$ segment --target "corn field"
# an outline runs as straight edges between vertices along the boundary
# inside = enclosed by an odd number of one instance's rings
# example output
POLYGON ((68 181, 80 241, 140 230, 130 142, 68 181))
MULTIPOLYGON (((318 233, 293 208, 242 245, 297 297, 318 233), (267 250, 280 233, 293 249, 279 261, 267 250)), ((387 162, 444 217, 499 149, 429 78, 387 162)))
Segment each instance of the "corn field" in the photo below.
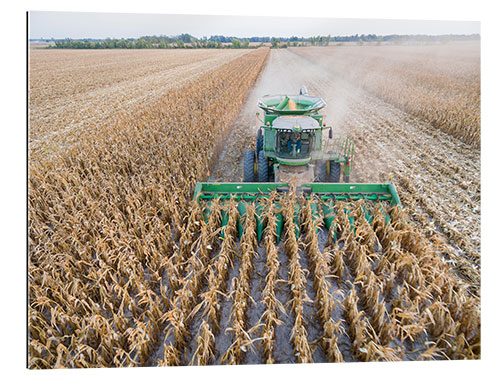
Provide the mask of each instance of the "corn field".
MULTIPOLYGON (((151 51, 139 58, 130 51, 73 52, 80 54, 70 65, 63 60, 76 58, 66 51, 49 51, 60 54, 61 66, 45 77, 42 70, 56 58, 38 50, 31 56, 28 203, 28 359, 30 368, 58 368, 326 362, 480 359, 480 241, 474 238, 480 186, 433 149, 424 156, 403 128, 389 128, 407 139, 417 160, 401 155, 402 162, 391 170, 370 164, 370 158, 381 160, 377 137, 385 133, 381 124, 377 134, 360 127, 353 130, 358 148, 354 177, 375 182, 390 175, 396 183, 404 208, 388 206, 384 202, 336 201, 331 214, 325 214, 323 203, 295 193, 275 194, 245 205, 233 200, 193 201, 193 186, 217 168, 221 152, 253 145, 255 133, 247 137, 236 123, 249 94, 281 52, 262 48, 248 53, 229 49, 222 56, 208 51, 151 51), (76 62, 113 74, 90 73, 84 87, 71 86, 66 69, 77 74, 76 62), (451 220, 459 209, 470 210, 472 224, 451 220), (434 182, 420 177, 418 167, 440 172, 434 182), (458 185, 453 202, 446 201, 450 181, 458 185), (122 74, 128 69, 131 75, 130 83, 122 74), (82 100, 71 104, 70 94, 82 100), (259 227, 264 233, 258 242, 259 227), (123 71, 116 74, 117 63, 123 71)), ((235 164, 227 164, 234 168, 232 181, 239 181, 242 175, 235 164)), ((292 70, 300 71, 294 59, 286 59, 292 70)), ((464 158, 478 150, 465 145, 464 158)))
POLYGON ((45 273, 31 265, 31 294, 34 300, 30 309, 31 350, 33 367, 82 367, 95 366, 244 364, 248 356, 253 363, 267 363, 359 360, 364 361, 384 361, 479 358, 480 351, 479 301, 441 256, 439 252, 410 222, 400 208, 387 206, 382 203, 336 202, 331 230, 324 231, 322 214, 312 215, 312 203, 304 198, 289 195, 278 200, 279 206, 271 201, 249 205, 242 216, 236 202, 212 202, 209 208, 194 204, 180 231, 179 246, 171 239, 171 248, 157 249, 150 243, 148 247, 111 250, 103 244, 91 254, 81 251, 79 258, 59 255, 52 268, 45 273), (256 241, 256 217, 265 222, 265 234, 261 244, 256 241), (277 329, 288 316, 295 323, 277 334, 277 329), (281 241, 276 234, 277 217, 284 221, 281 241), (280 301, 275 294, 278 288, 285 289, 289 300, 280 301), (292 349, 287 358, 281 340, 291 341, 292 349), (252 284, 265 284, 260 293, 250 293, 252 284), (257 262, 265 263, 263 275, 254 272, 257 262), (67 281, 63 282, 57 268, 66 268, 67 281), (262 217, 257 214, 256 204, 267 207, 262 217), (312 341, 310 328, 314 320, 318 325, 312 341), (276 278, 281 267, 287 276, 284 281, 276 278), (248 314, 259 314, 258 304, 263 305, 262 315, 252 318, 248 314), (222 214, 228 216, 227 225, 221 226, 222 214))

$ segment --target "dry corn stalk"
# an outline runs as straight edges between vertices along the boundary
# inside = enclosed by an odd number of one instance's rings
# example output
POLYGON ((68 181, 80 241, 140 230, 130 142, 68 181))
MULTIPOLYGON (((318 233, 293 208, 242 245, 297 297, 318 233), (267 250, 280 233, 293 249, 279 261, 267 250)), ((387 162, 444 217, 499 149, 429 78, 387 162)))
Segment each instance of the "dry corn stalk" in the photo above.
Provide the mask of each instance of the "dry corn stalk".
POLYGON ((334 324, 332 317, 332 312, 335 308, 335 301, 330 291, 330 283, 327 279, 329 269, 328 264, 327 255, 320 251, 317 237, 322 221, 320 215, 314 220, 310 201, 306 201, 301 212, 303 225, 306 233, 306 245, 310 268, 312 268, 316 298, 317 316, 323 327, 322 346, 328 360, 334 362, 342 362, 343 358, 337 344, 337 338, 338 328, 340 321, 334 324))
POLYGON ((233 302, 231 314, 232 326, 226 330, 232 330, 232 344, 227 351, 221 358, 221 363, 236 364, 242 364, 244 359, 245 352, 250 348, 252 341, 248 332, 246 321, 247 319, 246 314, 250 301, 250 280, 253 269, 253 260, 255 256, 254 248, 257 246, 256 221, 255 217, 256 213, 254 205, 247 205, 244 217, 244 231, 240 243, 241 254, 240 265, 240 272, 232 293, 233 297, 233 302))
POLYGON ((282 202, 284 221, 284 229, 286 237, 285 245, 289 258, 289 283, 291 290, 292 297, 291 301, 292 311, 295 317, 291 339, 293 342, 296 356, 299 363, 312 363, 312 352, 307 338, 307 334, 303 312, 303 302, 309 299, 306 293, 305 286, 306 282, 304 270, 301 267, 299 260, 299 244, 295 234, 299 227, 295 222, 296 213, 295 212, 297 208, 293 191, 292 194, 286 197, 282 202))
POLYGON ((285 310, 276 296, 275 290, 280 266, 278 255, 278 250, 275 244, 276 240, 276 230, 277 220, 274 205, 276 197, 273 195, 267 200, 265 213, 263 219, 265 223, 264 243, 267 256, 266 267, 268 272, 265 281, 265 285, 262 291, 261 298, 264 303, 266 308, 260 320, 263 323, 260 335, 262 339, 260 346, 262 349, 262 358, 266 364, 271 364, 276 362, 273 352, 275 349, 275 327, 283 323, 278 317, 279 313, 285 314, 285 310))

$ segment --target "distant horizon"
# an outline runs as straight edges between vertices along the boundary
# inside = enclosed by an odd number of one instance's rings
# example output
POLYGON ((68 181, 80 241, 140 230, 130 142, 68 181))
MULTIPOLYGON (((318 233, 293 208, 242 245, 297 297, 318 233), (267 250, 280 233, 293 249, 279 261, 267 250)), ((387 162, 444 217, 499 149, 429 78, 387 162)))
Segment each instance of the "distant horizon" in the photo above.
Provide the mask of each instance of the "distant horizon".
POLYGON ((137 39, 143 36, 174 36, 186 33, 198 38, 220 35, 239 38, 264 37, 288 38, 293 37, 306 38, 319 35, 344 36, 374 34, 378 36, 401 35, 423 35, 434 36, 457 35, 480 35, 480 21, 395 20, 391 19, 314 18, 296 17, 232 16, 162 14, 124 13, 61 12, 43 11, 29 11, 29 39, 44 40, 57 39, 137 39))
MULTIPOLYGON (((109 39, 126 40, 131 39, 136 40, 145 37, 177 37, 183 34, 188 34, 187 32, 174 35, 167 35, 163 34, 153 35, 142 35, 136 38, 130 37, 112 38, 108 37, 98 38, 85 37, 77 38, 28 38, 28 41, 49 41, 53 40, 56 41, 68 39, 73 40, 103 40, 109 39)), ((374 35, 378 37, 400 36, 403 37, 439 37, 454 36, 463 37, 480 36, 479 32, 470 34, 439 34, 435 35, 427 34, 388 34, 384 35, 376 34, 362 34, 340 35, 330 35, 332 39, 340 37, 348 37, 357 35, 361 36, 374 35)), ((212 35, 207 35, 196 39, 200 39, 204 37, 208 38, 216 36, 222 36, 228 38, 246 39, 255 38, 273 38, 273 37, 285 39, 296 37, 296 35, 284 36, 268 35, 260 37, 261 36, 247 36, 225 35, 216 34, 212 35)), ((299 39, 308 39, 312 37, 323 36, 327 35, 311 35, 304 37, 299 37, 299 39)))

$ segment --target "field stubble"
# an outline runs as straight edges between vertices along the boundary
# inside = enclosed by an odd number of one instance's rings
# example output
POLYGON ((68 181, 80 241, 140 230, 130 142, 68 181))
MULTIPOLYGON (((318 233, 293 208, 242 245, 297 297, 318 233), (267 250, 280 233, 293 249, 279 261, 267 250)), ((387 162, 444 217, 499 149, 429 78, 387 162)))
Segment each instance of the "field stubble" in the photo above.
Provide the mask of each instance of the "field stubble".
POLYGON ((100 51, 30 50, 30 93, 29 97, 30 113, 30 148, 35 149, 41 148, 48 149, 55 144, 60 145, 83 128, 100 127, 111 124, 118 116, 126 117, 132 115, 156 101, 171 89, 182 86, 193 79, 244 54, 242 50, 199 50, 139 51, 117 50, 100 51))
POLYGON ((455 137, 476 148, 480 148, 480 42, 468 42, 466 43, 452 43, 448 45, 394 46, 374 46, 343 48, 328 48, 326 53, 321 48, 295 49, 301 56, 313 61, 319 60, 333 71, 354 82, 371 93, 455 137))

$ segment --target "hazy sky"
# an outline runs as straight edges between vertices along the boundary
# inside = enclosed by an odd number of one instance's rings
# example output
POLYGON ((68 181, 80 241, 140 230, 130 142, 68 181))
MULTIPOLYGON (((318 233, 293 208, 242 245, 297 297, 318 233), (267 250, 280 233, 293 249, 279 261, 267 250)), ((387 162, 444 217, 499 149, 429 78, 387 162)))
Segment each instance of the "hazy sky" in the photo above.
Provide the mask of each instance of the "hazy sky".
POLYGON ((260 36, 278 36, 287 37, 292 36, 333 35, 374 34, 380 35, 397 34, 471 34, 480 32, 480 23, 468 21, 431 21, 409 20, 355 19, 276 17, 226 16, 147 14, 64 12, 32 11, 30 15, 30 38, 123 38, 134 38, 147 35, 177 35, 181 33, 188 33, 196 37, 219 35, 243 37, 260 36))

